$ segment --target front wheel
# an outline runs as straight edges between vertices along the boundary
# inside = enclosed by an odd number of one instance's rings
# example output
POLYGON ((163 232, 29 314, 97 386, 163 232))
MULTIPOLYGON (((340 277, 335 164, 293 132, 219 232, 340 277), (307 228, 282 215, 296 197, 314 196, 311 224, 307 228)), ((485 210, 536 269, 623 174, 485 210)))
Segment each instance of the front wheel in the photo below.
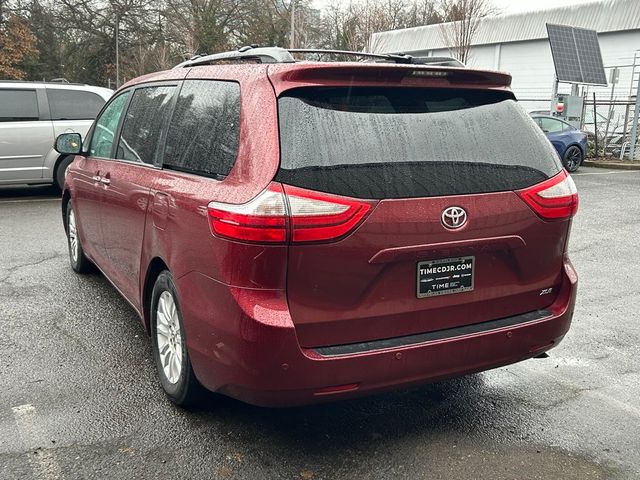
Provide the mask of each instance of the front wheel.
POLYGON ((70 263, 73 270, 77 273, 87 273, 93 271, 93 265, 85 255, 81 244, 77 226, 77 220, 72 201, 69 201, 66 210, 66 225, 70 263))
POLYGON ((168 397, 176 404, 182 406, 192 405, 200 396, 202 388, 196 378, 191 366, 186 344, 183 322, 177 294, 172 276, 168 271, 164 271, 158 276, 153 289, 151 303, 151 336, 153 353, 161 384, 168 397))
POLYGON ((563 163, 568 172, 574 172, 578 169, 581 164, 583 160, 583 154, 581 149, 575 145, 571 145, 565 152, 563 160, 563 163))

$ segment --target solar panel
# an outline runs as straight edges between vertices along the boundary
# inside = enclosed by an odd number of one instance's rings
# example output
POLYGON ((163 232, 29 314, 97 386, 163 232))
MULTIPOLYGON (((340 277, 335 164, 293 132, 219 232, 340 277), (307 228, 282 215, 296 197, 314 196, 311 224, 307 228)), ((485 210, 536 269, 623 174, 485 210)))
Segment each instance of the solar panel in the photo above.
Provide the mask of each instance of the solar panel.
POLYGON ((601 85, 607 85, 607 81, 596 31, 562 25, 546 24, 549 40, 558 81, 562 82, 601 85))
POLYGON ((578 56, 582 70, 583 76, 583 83, 588 84, 603 85, 607 85, 607 81, 597 35, 596 31, 579 28, 573 28, 576 41, 578 56))

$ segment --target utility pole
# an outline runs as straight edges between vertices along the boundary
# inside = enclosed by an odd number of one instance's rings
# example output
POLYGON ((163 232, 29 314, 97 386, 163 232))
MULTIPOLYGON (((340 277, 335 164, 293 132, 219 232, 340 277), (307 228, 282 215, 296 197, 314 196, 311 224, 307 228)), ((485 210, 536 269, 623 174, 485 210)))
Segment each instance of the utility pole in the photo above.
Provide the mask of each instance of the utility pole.
POLYGON ((120 77, 119 54, 119 16, 116 10, 115 25, 115 44, 116 66, 116 90, 120 85, 120 77))
POLYGON ((618 67, 613 67, 610 72, 609 84, 611 82, 611 89, 610 102, 607 121, 605 132, 604 145, 605 150, 607 146, 607 138, 609 134, 609 130, 612 117, 614 113, 614 97, 615 87, 619 77, 619 71, 618 67))
POLYGON ((295 48, 295 14, 296 0, 291 0, 291 10, 290 31, 290 48, 293 49, 295 48))
POLYGON ((638 83, 637 87, 633 119, 631 132, 630 143, 630 159, 631 161, 635 160, 635 155, 636 145, 638 134, 638 123, 640 112, 640 78, 638 78, 638 83))
POLYGON ((557 99, 556 99, 558 91, 558 82, 556 74, 554 72, 553 80, 551 97, 549 109, 550 114, 551 116, 555 112, 556 108, 557 99))

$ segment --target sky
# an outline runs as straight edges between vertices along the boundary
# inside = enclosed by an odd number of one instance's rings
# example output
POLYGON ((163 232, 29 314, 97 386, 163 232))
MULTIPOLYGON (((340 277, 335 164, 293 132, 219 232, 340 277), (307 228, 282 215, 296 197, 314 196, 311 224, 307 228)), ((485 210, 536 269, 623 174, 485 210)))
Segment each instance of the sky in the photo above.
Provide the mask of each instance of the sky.
POLYGON ((504 13, 512 13, 535 10, 542 10, 574 4, 589 3, 595 0, 534 0, 536 1, 528 0, 489 0, 504 13))
MULTIPOLYGON (((560 6, 592 2, 595 0, 512 0, 488 0, 501 10, 502 13, 513 13, 527 11, 548 9, 560 6)), ((313 4, 317 8, 322 8, 330 3, 330 0, 314 0, 313 4)), ((344 0, 344 3, 348 3, 352 0, 344 0)))

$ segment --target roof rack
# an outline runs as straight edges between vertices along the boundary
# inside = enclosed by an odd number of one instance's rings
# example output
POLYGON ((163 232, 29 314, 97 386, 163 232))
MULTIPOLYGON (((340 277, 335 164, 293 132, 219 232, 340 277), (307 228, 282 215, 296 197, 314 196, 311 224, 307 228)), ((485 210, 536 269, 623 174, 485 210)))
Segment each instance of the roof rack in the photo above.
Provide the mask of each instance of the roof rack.
POLYGON ((390 62, 400 64, 426 65, 426 64, 443 66, 464 67, 463 63, 451 57, 414 57, 403 53, 395 54, 382 54, 337 50, 309 49, 286 49, 279 47, 268 47, 246 46, 237 50, 208 55, 198 55, 173 67, 176 68, 189 67, 201 65, 209 65, 217 63, 245 63, 249 62, 262 63, 293 63, 297 62, 292 54, 343 55, 374 59, 380 62, 390 62))
POLYGON ((90 86, 84 83, 64 81, 64 82, 59 79, 45 80, 41 81, 35 80, 17 80, 1 79, 0 84, 8 84, 12 83, 25 84, 55 84, 59 85, 62 84, 66 86, 90 86))
POLYGON ((208 55, 199 55, 177 65, 174 68, 188 67, 200 65, 205 65, 219 63, 230 63, 235 61, 241 63, 248 61, 253 61, 257 63, 294 63, 295 59, 287 50, 277 47, 260 47, 246 46, 237 50, 208 55))

